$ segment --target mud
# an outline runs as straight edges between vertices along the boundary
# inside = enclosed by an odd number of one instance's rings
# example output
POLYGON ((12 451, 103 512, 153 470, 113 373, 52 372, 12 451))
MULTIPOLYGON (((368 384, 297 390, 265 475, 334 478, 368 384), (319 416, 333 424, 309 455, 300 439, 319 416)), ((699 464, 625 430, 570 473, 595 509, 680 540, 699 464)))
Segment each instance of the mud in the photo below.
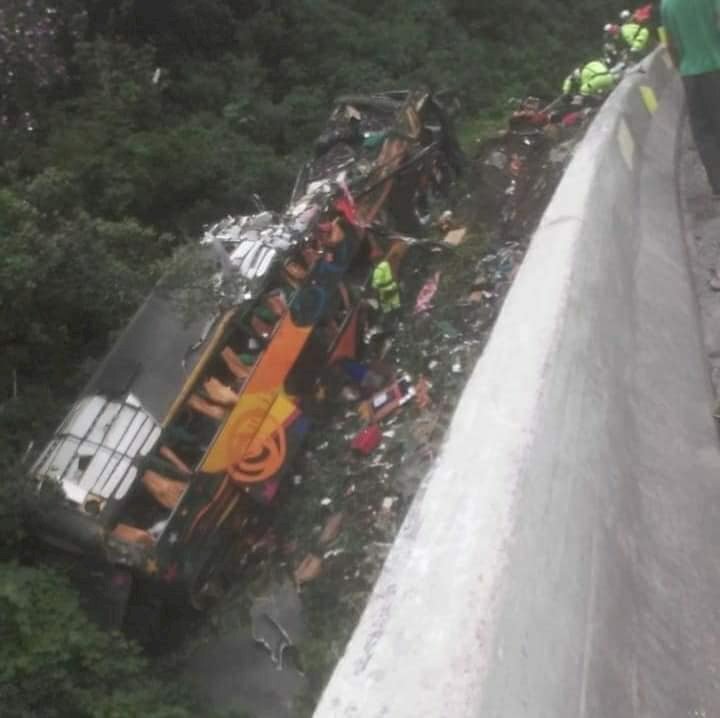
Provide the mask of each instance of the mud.
MULTIPOLYGON (((415 492, 436 455, 460 393, 485 344, 504 297, 523 258, 530 237, 554 189, 577 137, 555 135, 499 139, 481 144, 451 199, 454 226, 468 229, 463 241, 454 248, 437 243, 412 246, 406 257, 401 276, 403 307, 391 332, 375 337, 373 349, 397 374, 405 372, 426 389, 428 401, 413 400, 381 423, 382 443, 367 457, 351 451, 350 443, 364 424, 355 399, 336 400, 318 420, 292 478, 285 486, 270 530, 258 548, 252 566, 237 572, 233 588, 205 618, 193 622, 173 660, 212 707, 245 711, 258 718, 281 718, 310 715, 334 665, 342 653, 415 492), (425 284, 437 273, 437 289, 426 311, 416 312, 416 297, 425 284)), ((430 207, 435 224, 448 205, 430 207)), ((430 237, 441 241, 446 232, 434 225, 430 237)))

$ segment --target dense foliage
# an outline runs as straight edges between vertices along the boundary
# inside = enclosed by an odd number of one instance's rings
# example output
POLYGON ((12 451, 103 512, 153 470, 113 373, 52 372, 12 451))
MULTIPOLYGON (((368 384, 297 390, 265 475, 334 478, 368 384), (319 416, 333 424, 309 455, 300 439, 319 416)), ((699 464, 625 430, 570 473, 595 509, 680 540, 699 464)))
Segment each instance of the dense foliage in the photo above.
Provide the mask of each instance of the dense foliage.
MULTIPOLYGON (((422 84, 456 92, 468 114, 487 112, 512 95, 532 93, 551 96, 573 63, 599 50, 601 25, 621 7, 616 1, 505 0, 497 3, 427 0, 155 0, 4 0, 0 9, 0 504, 2 519, 0 558, 7 558, 19 536, 20 460, 30 439, 38 439, 58 415, 55 409, 75 393, 158 273, 173 247, 196 236, 202 224, 223 214, 251 209, 251 193, 258 192, 269 205, 280 207, 288 195, 294 171, 336 94, 422 84)), ((177 715, 150 707, 160 700, 156 686, 141 680, 143 664, 131 648, 90 628, 67 588, 55 575, 6 564, 0 572, 0 611, 3 715, 177 715), (127 680, 125 689, 99 695, 117 671, 127 680)))
POLYGON ((146 676, 147 662, 135 647, 118 635, 103 632, 91 623, 79 609, 76 596, 64 579, 52 572, 7 564, 0 567, 0 613, 4 630, 0 644, 0 698, 5 718, 23 718, 27 716, 41 716, 49 718, 123 718, 140 715, 156 718, 188 718, 194 713, 174 705, 177 696, 170 697, 160 681, 146 676))

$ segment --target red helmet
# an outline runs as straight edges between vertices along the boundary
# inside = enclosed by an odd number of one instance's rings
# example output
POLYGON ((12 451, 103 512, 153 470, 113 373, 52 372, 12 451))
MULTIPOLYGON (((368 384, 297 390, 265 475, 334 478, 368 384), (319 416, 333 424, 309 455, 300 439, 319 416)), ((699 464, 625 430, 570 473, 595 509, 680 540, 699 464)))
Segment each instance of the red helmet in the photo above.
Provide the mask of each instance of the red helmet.
POLYGON ((653 7, 651 2, 635 10, 632 18, 635 22, 643 24, 648 22, 652 17, 653 11, 653 7))

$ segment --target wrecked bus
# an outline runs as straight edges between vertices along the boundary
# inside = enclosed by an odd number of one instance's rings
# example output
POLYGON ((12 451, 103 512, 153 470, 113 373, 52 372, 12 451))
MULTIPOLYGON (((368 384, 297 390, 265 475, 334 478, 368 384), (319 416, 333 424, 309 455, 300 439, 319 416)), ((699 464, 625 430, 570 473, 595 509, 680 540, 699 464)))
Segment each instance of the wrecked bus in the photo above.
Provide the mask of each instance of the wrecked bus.
POLYGON ((310 427, 313 404, 321 398, 324 372, 340 359, 357 357, 361 344, 366 292, 374 258, 387 257, 396 271, 408 243, 395 232, 408 230, 402 220, 417 216, 416 201, 436 178, 439 164, 449 162, 434 125, 429 130, 421 110, 432 106, 428 94, 404 93, 400 96, 340 100, 333 114, 334 127, 351 118, 353 135, 328 142, 302 170, 288 208, 280 217, 270 212, 224 220, 209 229, 200 246, 203 261, 209 261, 205 284, 217 290, 212 312, 197 311, 188 319, 177 298, 189 299, 181 282, 162 282, 139 309, 32 466, 29 474, 39 487, 51 485, 59 489, 59 501, 38 504, 30 519, 34 532, 55 547, 88 557, 186 597, 200 609, 215 595, 230 545, 248 553, 266 525, 267 512, 310 427), (403 198, 413 206, 404 214, 396 210, 403 198))

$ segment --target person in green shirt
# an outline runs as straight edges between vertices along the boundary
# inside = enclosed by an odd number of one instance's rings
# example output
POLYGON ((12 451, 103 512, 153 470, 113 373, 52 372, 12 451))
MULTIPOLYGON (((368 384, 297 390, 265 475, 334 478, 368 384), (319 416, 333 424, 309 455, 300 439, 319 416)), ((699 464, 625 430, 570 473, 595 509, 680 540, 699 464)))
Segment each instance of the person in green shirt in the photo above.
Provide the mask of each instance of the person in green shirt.
POLYGON ((686 95, 691 127, 698 151, 714 195, 720 198, 720 0, 662 0, 661 7, 662 20, 666 31, 668 51, 683 80, 686 95))

